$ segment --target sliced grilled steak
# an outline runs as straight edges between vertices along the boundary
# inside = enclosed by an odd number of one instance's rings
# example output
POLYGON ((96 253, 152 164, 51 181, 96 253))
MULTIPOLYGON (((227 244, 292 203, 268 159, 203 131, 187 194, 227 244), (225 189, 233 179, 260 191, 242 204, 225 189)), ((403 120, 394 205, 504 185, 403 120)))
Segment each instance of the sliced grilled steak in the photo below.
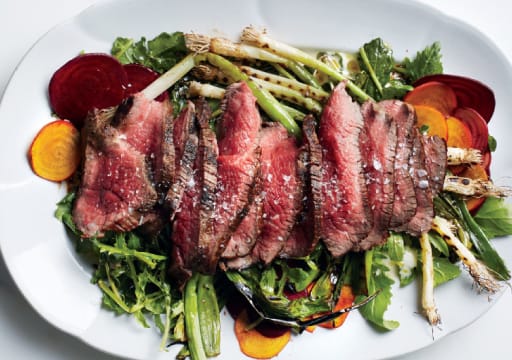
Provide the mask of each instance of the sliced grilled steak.
POLYGON ((396 125, 397 131, 397 142, 394 171, 395 190, 393 206, 389 227, 394 230, 403 225, 409 222, 416 212, 416 208, 417 204, 413 180, 409 171, 409 160, 412 154, 414 130, 416 119, 413 107, 399 100, 387 100, 379 103, 386 111, 396 125))
POLYGON ((310 188, 310 184, 308 170, 308 166, 309 150, 302 148, 297 159, 297 178, 300 189, 297 195, 300 199, 300 210, 296 216, 294 224, 290 233, 279 256, 283 258, 297 258, 306 256, 311 253, 314 247, 313 241, 314 235, 314 230, 312 204, 311 196, 308 195, 310 188))
POLYGON ((430 229, 432 220, 434 215, 433 206, 433 195, 428 176, 428 172, 426 168, 426 161, 425 154, 422 143, 422 139, 423 135, 420 134, 419 130, 415 129, 413 143, 413 149, 410 160, 410 172, 414 183, 417 206, 416 212, 412 219, 398 230, 405 231, 415 236, 419 236, 421 233, 430 229))
POLYGON ((319 141, 323 149, 322 166, 322 239, 333 256, 341 256, 347 252, 362 239, 366 237, 372 226, 372 215, 368 206, 367 191, 362 170, 362 161, 359 143, 359 139, 363 123, 363 119, 358 104, 352 101, 345 89, 345 85, 342 81, 333 91, 322 113, 319 131, 319 141))
POLYGON ((313 116, 307 116, 303 121, 303 148, 298 159, 298 175, 303 185, 301 210, 298 215, 295 224, 282 252, 280 257, 304 257, 311 253, 318 243, 320 238, 322 215, 322 173, 321 169, 322 151, 316 132, 316 124, 313 116))
POLYGON ((95 110, 88 116, 83 129, 84 145, 84 157, 82 181, 73 210, 74 221, 84 237, 101 236, 108 230, 129 231, 155 218, 155 208, 158 202, 157 185, 155 181, 166 183, 173 175, 174 164, 169 165, 169 161, 173 156, 172 145, 165 136, 169 128, 171 109, 169 102, 161 103, 149 100, 137 93, 115 109, 95 110), (144 125, 135 122, 140 120, 144 125))
POLYGON ((355 244, 353 249, 357 251, 366 250, 374 246, 384 243, 387 237, 389 224, 392 214, 395 189, 394 188, 394 161, 397 144, 397 130, 396 125, 386 113, 383 108, 372 102, 365 102, 362 107, 362 112, 364 120, 364 125, 360 137, 360 144, 365 181, 367 186, 369 205, 373 215, 373 227, 367 236, 359 242, 355 244))
POLYGON ((166 191, 170 184, 174 179, 174 148, 172 135, 173 127, 172 109, 168 100, 162 103, 147 99, 143 94, 139 93, 128 98, 120 105, 118 109, 112 125, 118 129, 120 136, 124 139, 135 149, 146 156, 147 160, 151 167, 151 174, 157 188, 163 192, 166 191))
POLYGON ((426 158, 426 169, 428 174, 433 196, 435 197, 438 193, 442 191, 445 175, 446 177, 447 165, 447 148, 446 143, 442 138, 435 136, 422 136, 422 142, 426 158))
POLYGON ((252 256, 266 264, 270 263, 282 250, 295 222, 296 217, 300 209, 302 188, 297 175, 297 161, 300 150, 294 138, 290 136, 285 128, 280 124, 276 123, 263 129, 261 137, 261 170, 263 194, 263 223, 260 235, 252 252, 252 256))
POLYGON ((200 205, 199 216, 199 234, 197 250, 197 270, 203 273, 215 273, 217 266, 217 247, 215 243, 214 213, 216 201, 215 193, 217 184, 217 163, 218 151, 216 135, 210 127, 209 122, 211 115, 211 110, 206 100, 202 99, 196 105, 198 112, 198 121, 200 128, 200 143, 199 147, 202 169, 200 205))
POLYGON ((170 207, 170 216, 171 222, 174 218, 177 210, 179 209, 186 184, 192 181, 194 160, 196 159, 199 143, 196 127, 195 118, 195 106, 193 102, 189 101, 186 106, 175 120, 173 130, 173 141, 175 149, 175 180, 170 187, 166 196, 165 203, 170 207))
POLYGON ((251 195, 251 199, 247 213, 247 214, 241 221, 239 225, 232 234, 230 239, 226 245, 226 247, 221 256, 226 259, 231 259, 239 257, 243 257, 249 255, 255 245, 260 233, 262 226, 263 203, 262 198, 262 182, 260 170, 260 166, 258 166, 255 182, 251 195))
POLYGON ((228 87, 222 103, 223 115, 218 125, 219 136, 218 141, 219 154, 217 162, 218 166, 217 173, 218 177, 216 194, 217 198, 214 217, 215 225, 215 245, 217 249, 214 259, 208 259, 214 262, 218 260, 233 232, 247 214, 251 191, 255 183, 255 177, 258 165, 259 131, 261 127, 261 120, 255 97, 245 83, 236 83, 228 87))
POLYGON ((182 286, 194 271, 209 273, 215 270, 217 264, 210 261, 211 253, 216 251, 214 244, 214 223, 213 219, 215 202, 216 174, 217 143, 215 135, 209 126, 210 113, 207 102, 199 101, 194 108, 197 109, 194 119, 199 128, 199 148, 192 169, 192 178, 185 184, 179 209, 175 213, 173 226, 170 274, 182 286))

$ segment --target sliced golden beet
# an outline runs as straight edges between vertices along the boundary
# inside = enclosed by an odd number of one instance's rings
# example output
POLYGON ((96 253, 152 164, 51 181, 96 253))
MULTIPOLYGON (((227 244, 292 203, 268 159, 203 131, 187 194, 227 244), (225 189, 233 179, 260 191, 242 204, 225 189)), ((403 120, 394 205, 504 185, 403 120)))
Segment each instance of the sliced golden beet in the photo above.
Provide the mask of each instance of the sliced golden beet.
MULTIPOLYGON (((344 285, 341 290, 340 297, 339 295, 338 301, 333 311, 335 312, 352 306, 355 300, 355 296, 352 290, 352 286, 344 285)), ((346 312, 335 319, 321 324, 319 325, 323 327, 331 329, 340 327, 345 321, 349 313, 346 312)))
POLYGON ((456 117, 451 116, 446 119, 448 130, 448 135, 447 146, 451 147, 464 148, 472 148, 473 141, 471 132, 469 128, 466 124, 456 117))
POLYGON ((257 328, 250 328, 251 323, 247 311, 245 310, 239 313, 235 320, 235 334, 239 344, 240 350, 247 356, 257 359, 269 359, 278 355, 282 351, 289 341, 291 336, 291 330, 288 329, 277 336, 266 336, 260 332, 257 328))
POLYGON ((34 139, 29 149, 28 154, 30 164, 34 173, 42 178, 52 181, 62 181, 68 179, 78 168, 80 161, 80 134, 76 127, 70 122, 65 120, 56 120, 44 126, 38 133, 34 139))
POLYGON ((421 105, 433 107, 446 116, 450 116, 457 107, 457 98, 455 93, 452 88, 440 82, 432 81, 418 86, 413 90, 406 94, 403 100, 413 105, 421 105))
POLYGON ((445 115, 438 110, 430 106, 422 105, 414 105, 417 117, 417 125, 420 129, 425 126, 428 127, 427 134, 432 136, 436 135, 446 140, 448 139, 448 128, 445 115))

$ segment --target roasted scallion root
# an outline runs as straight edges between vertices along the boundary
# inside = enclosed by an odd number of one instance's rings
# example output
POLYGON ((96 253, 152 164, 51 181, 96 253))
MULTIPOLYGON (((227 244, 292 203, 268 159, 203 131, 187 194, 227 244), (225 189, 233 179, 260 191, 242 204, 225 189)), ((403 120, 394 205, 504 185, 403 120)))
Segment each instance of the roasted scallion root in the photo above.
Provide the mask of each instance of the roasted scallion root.
POLYGON ((500 285, 484 264, 480 262, 468 248, 464 246, 460 240, 455 235, 452 229, 453 225, 451 222, 436 215, 433 220, 432 225, 432 230, 436 231, 446 242, 449 246, 453 247, 456 253, 466 267, 480 290, 493 294, 500 290, 500 285))
POLYGON ((433 326, 439 325, 441 321, 434 299, 434 272, 432 248, 429 239, 428 232, 423 232, 420 237, 421 254, 422 262, 422 297, 421 301, 423 310, 430 324, 433 326))
POLYGON ((443 190, 465 196, 478 197, 507 197, 512 195, 512 189, 494 185, 491 181, 487 180, 473 179, 464 177, 452 176, 446 176, 443 185, 443 190))
POLYGON ((275 63, 287 63, 288 60, 273 53, 252 45, 236 43, 224 38, 212 38, 205 35, 191 33, 184 35, 186 48, 195 53, 200 54, 209 52, 224 56, 232 57, 240 59, 247 59, 260 60, 275 63))
POLYGON ((447 147, 447 161, 448 165, 474 164, 481 164, 482 160, 482 155, 480 151, 476 149, 468 148, 463 148, 447 147))
POLYGON ((242 42, 262 48, 267 49, 279 56, 296 61, 324 73, 337 81, 346 81, 347 87, 358 100, 363 102, 372 98, 357 86, 345 76, 335 69, 305 52, 289 45, 278 41, 270 37, 263 31, 261 31, 251 26, 249 26, 243 29, 241 38, 242 42))

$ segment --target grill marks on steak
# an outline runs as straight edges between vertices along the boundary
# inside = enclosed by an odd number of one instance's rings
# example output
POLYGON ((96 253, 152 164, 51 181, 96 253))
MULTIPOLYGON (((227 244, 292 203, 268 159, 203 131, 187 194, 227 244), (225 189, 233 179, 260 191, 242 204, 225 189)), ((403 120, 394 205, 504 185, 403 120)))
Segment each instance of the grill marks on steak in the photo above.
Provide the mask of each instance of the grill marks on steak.
POLYGON ((172 130, 171 107, 169 102, 158 102, 147 99, 140 93, 128 99, 116 109, 93 110, 86 120, 83 131, 85 145, 82 180, 73 209, 73 220, 84 237, 101 236, 108 230, 128 231, 155 219, 155 213, 159 198, 163 195, 159 190, 168 186, 168 182, 172 180, 174 172, 174 154, 172 140, 165 136, 172 130), (144 126, 137 122, 143 122, 144 126))
POLYGON ((416 119, 414 109, 412 106, 397 100, 387 100, 379 103, 384 107, 387 113, 396 125, 397 131, 397 142, 394 171, 395 190, 392 214, 389 225, 390 229, 396 230, 400 226, 408 222, 415 215, 417 206, 414 183, 409 170, 409 160, 411 156, 413 146, 414 130, 416 123, 416 119))
POLYGON ((395 181, 394 173, 395 153, 397 145, 397 127, 381 106, 372 102, 366 102, 362 107, 364 125, 359 139, 362 158, 363 171, 367 188, 368 202, 373 215, 373 227, 365 238, 354 244, 354 250, 366 250, 376 245, 384 243, 387 237, 389 225, 392 214, 395 189, 394 185, 395 181))
POLYGON ((367 190, 361 164, 362 160, 359 144, 359 139, 363 124, 363 119, 359 107, 346 92, 344 83, 340 83, 332 93, 322 113, 319 131, 319 141, 322 147, 322 238, 329 251, 336 257, 344 254, 362 239, 366 237, 372 226, 372 215, 368 206, 368 199, 367 190))
MULTIPOLYGON (((187 114, 187 121, 193 121, 192 136, 196 135, 198 139, 197 155, 193 161, 191 176, 184 185, 179 208, 174 215, 170 273, 182 286, 194 271, 211 272, 215 270, 216 262, 213 269, 210 261, 211 255, 216 249, 212 241, 214 233, 214 225, 213 218, 215 203, 215 198, 214 194, 217 181, 217 163, 218 149, 215 135, 209 126, 210 112, 209 105, 203 100, 183 111, 187 114), (191 111, 195 111, 194 115, 190 114, 191 111)), ((185 155, 185 146, 181 152, 185 155)))
POLYGON ((179 208, 185 188, 188 182, 192 181, 194 163, 198 150, 199 142, 195 119, 195 114, 196 110, 193 102, 189 101, 184 109, 180 113, 174 122, 173 135, 173 140, 175 148, 175 180, 169 189, 164 202, 170 207, 170 221, 174 219, 175 215, 179 208))

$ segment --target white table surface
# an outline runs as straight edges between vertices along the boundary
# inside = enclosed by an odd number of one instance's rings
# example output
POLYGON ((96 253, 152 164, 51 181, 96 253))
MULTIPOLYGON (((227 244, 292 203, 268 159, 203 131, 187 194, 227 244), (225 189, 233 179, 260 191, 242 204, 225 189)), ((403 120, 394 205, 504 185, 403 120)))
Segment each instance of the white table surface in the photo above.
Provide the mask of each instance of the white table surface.
MULTIPOLYGON (((96 359, 105 360, 114 358, 94 350, 77 340, 59 331, 43 320, 24 299, 9 276, 3 261, 0 257, 0 359, 96 359)), ((99 1, 95 0, 1 0, 0 5, 0 95, 6 86, 10 76, 17 64, 35 41, 55 25, 76 14, 90 5, 99 1)), ((447 359, 452 358, 467 359, 507 359, 512 357, 509 332, 512 322, 511 292, 507 291, 486 314, 464 329, 444 338, 430 346, 417 352, 400 357, 403 360, 447 359)), ((494 41, 512 62, 512 25, 509 17, 512 12, 512 2, 506 0, 418 0, 429 4, 452 16, 472 24, 494 41)))

